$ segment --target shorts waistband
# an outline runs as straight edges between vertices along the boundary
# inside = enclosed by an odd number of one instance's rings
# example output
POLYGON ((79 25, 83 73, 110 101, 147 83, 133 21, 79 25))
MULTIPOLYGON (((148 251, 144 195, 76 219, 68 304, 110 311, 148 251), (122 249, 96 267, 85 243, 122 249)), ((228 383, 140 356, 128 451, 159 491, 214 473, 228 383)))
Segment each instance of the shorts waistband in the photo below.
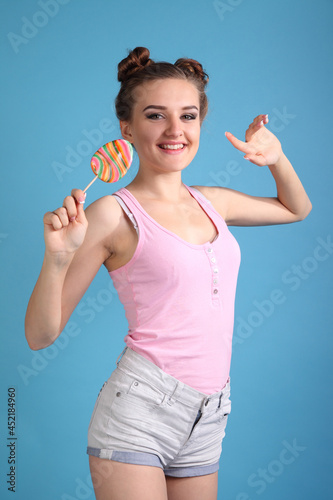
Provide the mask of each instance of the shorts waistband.
POLYGON ((163 370, 137 352, 127 346, 119 356, 116 362, 118 369, 126 368, 135 374, 140 376, 160 390, 169 397, 169 404, 173 404, 174 401, 178 400, 187 405, 194 407, 203 404, 206 406, 213 404, 217 400, 221 401, 224 393, 228 391, 230 383, 230 376, 222 390, 209 395, 200 392, 163 371, 163 370))

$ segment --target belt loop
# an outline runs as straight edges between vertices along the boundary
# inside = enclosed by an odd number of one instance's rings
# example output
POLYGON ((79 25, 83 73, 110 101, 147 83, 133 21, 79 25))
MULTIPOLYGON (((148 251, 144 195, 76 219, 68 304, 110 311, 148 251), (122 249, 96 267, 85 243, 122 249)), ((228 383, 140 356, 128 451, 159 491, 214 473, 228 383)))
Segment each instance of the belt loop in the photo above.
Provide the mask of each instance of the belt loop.
POLYGON ((174 403, 177 399, 177 398, 182 391, 184 387, 185 384, 182 382, 178 381, 176 386, 173 392, 170 396, 167 402, 170 405, 174 404, 174 403))
POLYGON ((128 347, 127 345, 118 357, 116 361, 116 365, 118 366, 120 361, 120 357, 121 359, 122 357, 125 353, 128 347))

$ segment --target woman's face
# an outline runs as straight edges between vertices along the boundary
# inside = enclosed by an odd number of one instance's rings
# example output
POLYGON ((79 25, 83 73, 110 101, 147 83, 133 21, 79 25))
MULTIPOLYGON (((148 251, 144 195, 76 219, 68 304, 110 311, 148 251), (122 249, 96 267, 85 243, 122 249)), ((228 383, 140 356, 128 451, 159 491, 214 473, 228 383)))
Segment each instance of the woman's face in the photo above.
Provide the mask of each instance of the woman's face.
POLYGON ((186 80, 172 79, 162 79, 144 83, 136 89, 132 118, 130 122, 120 122, 123 137, 134 144, 140 160, 140 168, 146 168, 161 172, 174 172, 182 170, 191 162, 198 150, 200 134, 199 97, 198 91, 194 85, 186 80))

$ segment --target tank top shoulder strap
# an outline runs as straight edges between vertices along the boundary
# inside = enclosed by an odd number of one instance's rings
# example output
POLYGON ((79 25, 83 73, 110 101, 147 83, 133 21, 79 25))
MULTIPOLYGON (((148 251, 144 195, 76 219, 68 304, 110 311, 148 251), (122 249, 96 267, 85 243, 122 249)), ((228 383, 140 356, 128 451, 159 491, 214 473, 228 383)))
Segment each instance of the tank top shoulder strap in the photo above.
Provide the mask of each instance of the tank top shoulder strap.
POLYGON ((207 204, 211 207, 212 207, 212 205, 211 201, 206 198, 199 190, 191 186, 187 186, 187 187, 190 191, 194 191, 194 193, 199 199, 207 204))
POLYGON ((207 208, 208 212, 211 214, 216 214, 214 215, 218 217, 218 220, 223 220, 223 221, 225 225, 225 222, 222 216, 216 209, 213 205, 211 201, 206 197, 197 189, 193 187, 187 186, 187 187, 200 204, 207 208))
POLYGON ((123 194, 122 190, 118 190, 120 191, 117 191, 112 195, 117 201, 120 205, 132 223, 137 233, 139 233, 138 223, 137 222, 134 215, 133 214, 121 196, 123 194))

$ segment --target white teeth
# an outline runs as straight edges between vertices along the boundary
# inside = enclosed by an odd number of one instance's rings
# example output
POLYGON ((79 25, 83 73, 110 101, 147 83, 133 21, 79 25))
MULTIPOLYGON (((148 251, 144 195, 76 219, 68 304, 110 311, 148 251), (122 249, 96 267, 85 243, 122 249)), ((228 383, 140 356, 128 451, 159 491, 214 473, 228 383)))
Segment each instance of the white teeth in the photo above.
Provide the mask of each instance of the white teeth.
POLYGON ((182 149, 184 148, 184 144, 179 144, 173 145, 163 144, 159 146, 163 149, 169 149, 173 150, 182 149))

